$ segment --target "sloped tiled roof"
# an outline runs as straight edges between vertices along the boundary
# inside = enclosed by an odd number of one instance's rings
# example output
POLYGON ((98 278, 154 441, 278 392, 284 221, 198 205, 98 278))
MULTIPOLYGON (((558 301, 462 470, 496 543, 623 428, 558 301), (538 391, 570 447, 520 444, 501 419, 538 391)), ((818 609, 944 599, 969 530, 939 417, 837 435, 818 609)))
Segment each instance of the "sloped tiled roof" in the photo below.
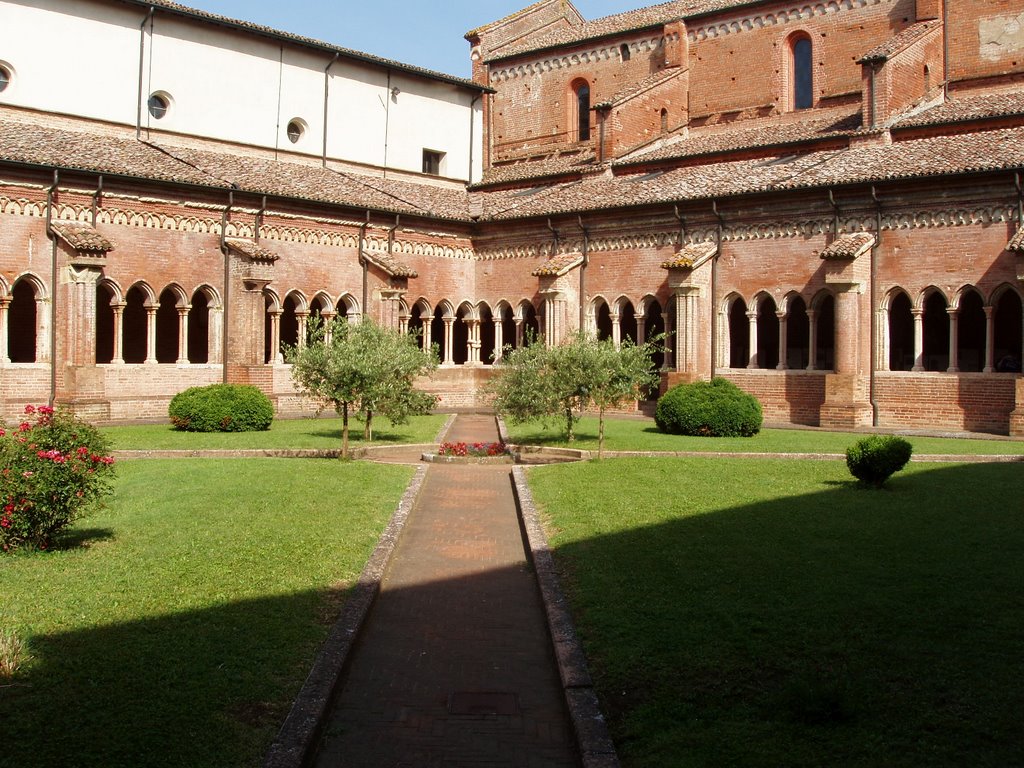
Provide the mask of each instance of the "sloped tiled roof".
POLYGON ((367 251, 363 249, 362 253, 363 257, 392 277, 411 278, 415 278, 419 275, 412 267, 401 261, 395 258, 393 254, 367 251))
POLYGON ((112 242, 101 234, 92 226, 80 223, 56 221, 51 223, 50 228, 56 235, 73 249, 80 252, 97 253, 106 253, 115 249, 112 242))
POLYGON ((1020 253, 1024 253, 1024 226, 1022 226, 1016 232, 1007 245, 1006 250, 1020 253))
POLYGON ((583 257, 581 253, 571 253, 567 254, 560 254, 550 258, 530 273, 535 276, 560 276, 565 274, 583 262, 583 257))
POLYGON ((824 260, 853 260, 865 254, 875 243, 875 237, 872 233, 860 232, 844 234, 840 236, 828 246, 820 252, 819 257, 824 260))
POLYGON ((977 94, 953 92, 944 103, 899 121, 892 127, 896 129, 953 123, 1024 115, 1024 90, 1018 87, 1009 90, 977 94))
POLYGON ((690 129, 688 136, 648 151, 642 151, 616 162, 617 166, 714 154, 746 149, 776 147, 854 135, 861 126, 861 108, 857 105, 829 110, 825 113, 804 115, 795 120, 792 114, 755 119, 724 125, 704 126, 690 129))
POLYGON ((688 269, 709 258, 717 251, 717 244, 713 242, 689 243, 682 248, 671 258, 661 263, 661 269, 688 269))
POLYGON ((485 171, 481 180, 476 186, 490 186, 532 179, 540 179, 585 172, 594 168, 596 157, 592 149, 585 152, 568 155, 560 154, 537 160, 529 160, 498 166, 493 166, 485 171))
POLYGON ((269 262, 276 262, 279 258, 278 254, 268 249, 264 248, 254 241, 240 238, 225 238, 224 242, 229 248, 250 258, 256 261, 269 262))
POLYGON ((941 22, 937 20, 929 20, 911 25, 884 43, 876 47, 859 59, 857 63, 867 63, 885 61, 923 37, 931 31, 938 28, 941 22))
POLYGON ((613 107, 625 102, 636 95, 652 88, 666 81, 677 77, 686 70, 679 67, 675 67, 657 72, 639 81, 628 86, 611 97, 595 104, 595 108, 608 107, 613 107))

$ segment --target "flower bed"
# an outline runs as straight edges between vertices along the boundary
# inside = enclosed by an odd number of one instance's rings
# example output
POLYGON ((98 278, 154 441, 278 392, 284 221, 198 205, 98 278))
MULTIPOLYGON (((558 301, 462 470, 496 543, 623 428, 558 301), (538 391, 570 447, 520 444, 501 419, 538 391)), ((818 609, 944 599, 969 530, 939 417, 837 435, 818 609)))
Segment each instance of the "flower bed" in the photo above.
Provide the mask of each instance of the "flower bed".
POLYGON ((458 442, 443 442, 439 448, 438 455, 456 457, 499 457, 507 454, 508 450, 504 442, 476 442, 472 443, 458 442))

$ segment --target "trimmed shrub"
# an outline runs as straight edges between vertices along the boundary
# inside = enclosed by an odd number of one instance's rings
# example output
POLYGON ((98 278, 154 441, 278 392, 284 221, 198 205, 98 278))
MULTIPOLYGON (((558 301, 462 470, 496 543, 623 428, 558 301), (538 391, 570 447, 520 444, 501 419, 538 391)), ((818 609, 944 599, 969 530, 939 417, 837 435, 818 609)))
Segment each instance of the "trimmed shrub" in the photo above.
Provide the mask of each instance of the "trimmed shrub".
POLYGON ((725 379, 716 378, 708 382, 698 382, 678 385, 667 392, 658 401, 655 417, 657 427, 665 433, 699 436, 730 437, 740 436, 749 437, 759 433, 763 420, 762 408, 757 399, 725 379))
POLYGON ((193 387, 176 394, 169 406, 170 419, 175 428, 185 431, 204 432, 229 432, 262 431, 269 429, 273 416, 273 406, 268 397, 256 387, 245 385, 216 384, 203 387, 193 387))
POLYGON ((6 552, 22 547, 44 550, 50 546, 54 537, 83 515, 88 508, 112 492, 113 458, 109 456, 106 442, 97 430, 68 411, 49 407, 28 405, 25 409, 26 419, 16 427, 0 428, 0 549, 6 552))
POLYGON ((900 470, 909 462, 912 454, 912 446, 909 441, 897 436, 889 435, 872 435, 857 442, 846 451, 846 463, 851 474, 865 484, 880 488, 891 475, 900 470))

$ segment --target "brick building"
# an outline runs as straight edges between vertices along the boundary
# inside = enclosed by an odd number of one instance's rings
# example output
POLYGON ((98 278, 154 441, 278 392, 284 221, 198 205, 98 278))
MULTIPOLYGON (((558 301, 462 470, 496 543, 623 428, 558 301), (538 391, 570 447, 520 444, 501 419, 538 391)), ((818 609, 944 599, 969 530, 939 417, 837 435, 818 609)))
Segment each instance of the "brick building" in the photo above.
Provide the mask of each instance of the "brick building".
POLYGON ((45 11, 34 3, 1 0, 0 63, 0 406, 10 416, 26 402, 62 401, 101 421, 162 417, 171 396, 187 386, 223 380, 258 384, 285 413, 301 408, 279 345, 300 341, 310 315, 369 316, 438 344, 443 365, 425 385, 448 405, 473 405, 503 346, 521 344, 531 331, 550 344, 581 326, 620 340, 671 332, 661 363, 664 383, 723 375, 760 398, 768 420, 827 426, 933 427, 1024 434, 1024 282, 1024 4, 1018 0, 820 0, 680 0, 588 22, 567 0, 545 0, 467 34, 474 75, 465 81, 165 2, 66 0, 45 11), (96 94, 70 84, 38 40, 49 33, 73 41, 109 37, 98 58, 109 85, 96 94))

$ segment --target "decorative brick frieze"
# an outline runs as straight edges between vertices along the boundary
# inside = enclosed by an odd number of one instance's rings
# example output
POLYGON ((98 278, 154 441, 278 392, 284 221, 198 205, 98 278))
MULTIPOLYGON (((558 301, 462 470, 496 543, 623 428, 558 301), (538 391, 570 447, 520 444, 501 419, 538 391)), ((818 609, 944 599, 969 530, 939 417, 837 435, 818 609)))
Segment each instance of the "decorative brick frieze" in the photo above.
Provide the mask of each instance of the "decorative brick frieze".
POLYGON ((729 20, 702 25, 693 25, 688 32, 688 37, 691 43, 768 27, 797 23, 805 23, 819 17, 881 4, 893 0, 817 0, 817 2, 808 2, 782 9, 736 17, 729 20))

